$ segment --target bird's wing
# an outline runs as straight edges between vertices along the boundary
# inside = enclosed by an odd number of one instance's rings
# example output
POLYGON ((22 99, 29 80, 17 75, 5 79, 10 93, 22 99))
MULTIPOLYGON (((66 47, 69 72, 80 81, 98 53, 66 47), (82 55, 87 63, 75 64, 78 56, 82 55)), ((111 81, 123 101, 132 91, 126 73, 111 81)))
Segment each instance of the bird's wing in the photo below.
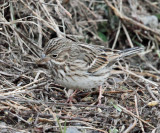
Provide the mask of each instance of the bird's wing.
POLYGON ((95 54, 97 55, 92 62, 91 66, 88 70, 88 72, 95 72, 107 66, 108 67, 109 67, 114 64, 117 60, 122 59, 124 57, 132 55, 138 53, 142 52, 144 49, 144 47, 133 47, 135 48, 130 48, 123 50, 114 50, 103 48, 101 49, 99 54, 95 54))
MULTIPOLYGON (((105 67, 110 64, 114 64, 117 58, 119 58, 120 55, 115 51, 114 51, 107 49, 103 49, 103 51, 98 54, 97 55, 95 59, 94 57, 94 60, 89 69, 88 68, 88 72, 94 73, 95 72, 105 67)), ((108 67, 110 67, 109 65, 108 67)))
POLYGON ((79 54, 78 58, 85 61, 87 65, 86 67, 88 68, 88 72, 91 73, 97 72, 99 70, 103 68, 109 64, 110 64, 116 60, 120 55, 118 52, 119 51, 114 51, 110 49, 107 49, 101 46, 93 45, 83 44, 79 44, 80 50, 80 56, 79 54))

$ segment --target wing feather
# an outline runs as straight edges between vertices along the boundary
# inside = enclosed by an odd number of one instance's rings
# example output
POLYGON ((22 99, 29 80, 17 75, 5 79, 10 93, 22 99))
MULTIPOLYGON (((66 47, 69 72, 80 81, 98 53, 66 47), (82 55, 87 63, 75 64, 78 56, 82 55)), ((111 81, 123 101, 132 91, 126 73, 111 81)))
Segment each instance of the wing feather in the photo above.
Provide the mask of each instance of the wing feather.
POLYGON ((119 54, 116 54, 117 51, 112 52, 114 51, 113 50, 104 48, 103 46, 93 45, 86 44, 82 43, 84 44, 78 44, 80 49, 81 49, 81 53, 79 57, 78 58, 83 60, 85 61, 87 65, 86 67, 88 67, 88 72, 91 73, 97 72, 99 70, 107 66, 108 64, 109 63, 115 60, 119 54))

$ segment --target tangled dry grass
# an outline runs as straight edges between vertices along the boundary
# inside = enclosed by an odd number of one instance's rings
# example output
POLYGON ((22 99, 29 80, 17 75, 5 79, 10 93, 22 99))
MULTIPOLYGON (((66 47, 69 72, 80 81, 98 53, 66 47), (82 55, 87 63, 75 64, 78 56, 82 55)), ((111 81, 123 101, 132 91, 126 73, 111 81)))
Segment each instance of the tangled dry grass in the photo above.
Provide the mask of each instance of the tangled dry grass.
POLYGON ((133 0, 97 0, 62 0, 41 0, 37 1, 27 0, 2 0, 0 3, 0 132, 9 132, 13 133, 18 132, 35 132, 39 133, 44 132, 81 133, 79 132, 94 133, 108 133, 122 133, 160 132, 160 109, 159 100, 160 96, 159 91, 160 87, 160 53, 159 49, 160 37, 160 27, 159 23, 160 15, 160 3, 158 0, 153 2, 148 0, 141 1, 133 0), (74 98, 74 104, 65 103, 68 89, 55 84, 45 66, 38 66, 36 62, 39 60, 43 51, 43 48, 48 40, 59 36, 65 36, 73 39, 104 46, 114 49, 122 49, 135 46, 143 46, 146 48, 144 53, 128 59, 126 67, 120 69, 127 74, 119 75, 113 80, 112 78, 108 79, 108 83, 103 85, 104 91, 102 100, 103 106, 97 106, 96 103, 98 92, 93 90, 92 92, 80 91, 74 98))

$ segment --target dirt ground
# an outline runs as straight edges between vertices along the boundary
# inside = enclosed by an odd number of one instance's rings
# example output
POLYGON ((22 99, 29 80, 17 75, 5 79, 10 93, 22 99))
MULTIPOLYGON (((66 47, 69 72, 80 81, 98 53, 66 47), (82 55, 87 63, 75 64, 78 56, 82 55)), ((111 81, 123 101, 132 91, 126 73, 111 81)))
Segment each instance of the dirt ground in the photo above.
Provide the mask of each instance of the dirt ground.
POLYGON ((160 49, 160 1, 158 0, 67 0, 1 0, 0 3, 0 133, 80 133, 160 133, 160 106, 159 102, 160 96, 160 49), (61 36, 77 41, 105 46, 107 48, 116 49, 120 50, 133 47, 144 47, 144 51, 136 55, 127 58, 121 61, 122 66, 118 70, 122 73, 116 73, 109 77, 107 81, 102 86, 103 90, 102 105, 98 105, 98 98, 99 92, 97 87, 90 90, 79 90, 73 98, 72 104, 67 102, 68 96, 72 90, 63 86, 54 83, 54 78, 45 64, 40 65, 36 63, 42 58, 44 48, 49 40, 61 36))

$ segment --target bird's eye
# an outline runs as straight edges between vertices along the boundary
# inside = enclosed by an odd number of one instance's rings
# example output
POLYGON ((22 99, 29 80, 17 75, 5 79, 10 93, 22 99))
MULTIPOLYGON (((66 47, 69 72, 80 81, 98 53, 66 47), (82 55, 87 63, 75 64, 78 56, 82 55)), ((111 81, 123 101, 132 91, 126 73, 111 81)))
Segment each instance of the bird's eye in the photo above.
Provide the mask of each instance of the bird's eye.
POLYGON ((58 56, 55 54, 51 56, 54 58, 58 56))

